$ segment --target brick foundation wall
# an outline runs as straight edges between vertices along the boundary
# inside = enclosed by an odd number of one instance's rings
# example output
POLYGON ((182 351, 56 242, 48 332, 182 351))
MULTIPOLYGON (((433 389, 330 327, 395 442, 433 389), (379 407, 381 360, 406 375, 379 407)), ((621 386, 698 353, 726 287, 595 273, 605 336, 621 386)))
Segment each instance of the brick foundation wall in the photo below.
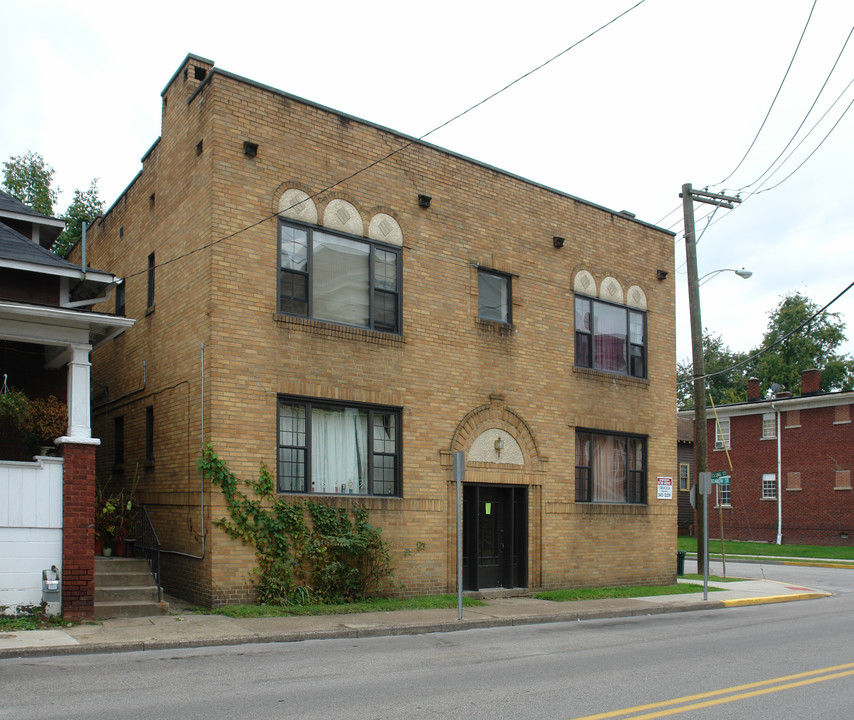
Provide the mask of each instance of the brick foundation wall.
POLYGON ((94 611, 94 520, 95 498, 95 445, 66 444, 60 446, 64 464, 63 490, 62 613, 65 620, 92 620, 94 611))

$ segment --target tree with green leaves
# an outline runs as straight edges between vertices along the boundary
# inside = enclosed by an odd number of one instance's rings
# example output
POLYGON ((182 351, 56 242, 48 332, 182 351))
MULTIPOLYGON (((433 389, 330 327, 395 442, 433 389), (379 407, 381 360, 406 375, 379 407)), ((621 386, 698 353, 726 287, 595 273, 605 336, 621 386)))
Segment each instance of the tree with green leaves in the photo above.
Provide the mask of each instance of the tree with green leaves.
MULTIPOLYGON (((838 351, 845 338, 846 325, 837 312, 824 312, 807 323, 820 309, 818 305, 800 292, 793 292, 783 296, 777 307, 770 312, 767 329, 760 346, 747 353, 734 352, 724 344, 721 336, 704 332, 704 355, 708 389, 716 405, 745 401, 747 397, 747 379, 754 376, 760 380, 761 393, 765 395, 775 382, 794 395, 801 394, 801 372, 815 368, 821 370, 821 392, 854 390, 854 359, 838 351)), ((692 363, 685 362, 677 365, 677 402, 679 410, 694 409, 692 363)))
MULTIPOLYGON (((721 336, 711 334, 706 328, 703 338, 705 373, 710 376, 707 382, 707 388, 716 405, 743 401, 747 399, 747 372, 745 366, 740 364, 747 358, 747 354, 734 351, 725 345, 721 336)), ((686 361, 677 365, 677 405, 680 410, 694 409, 693 362, 686 361)))
MULTIPOLYGON (((24 156, 12 157, 3 164, 3 187, 12 196, 31 207, 39 213, 50 216, 54 216, 54 207, 60 191, 51 187, 55 170, 48 165, 40 154, 28 151, 24 156)), ((73 199, 62 218, 66 223, 66 227, 51 247, 51 251, 64 258, 81 236, 83 223, 91 223, 93 219, 104 212, 104 204, 98 195, 97 178, 92 180, 88 190, 75 190, 73 199)))
POLYGON ((54 169, 48 165, 40 154, 29 151, 24 155, 10 157, 9 161, 3 162, 3 188, 11 195, 43 215, 53 216, 53 207, 58 198, 59 190, 51 187, 54 173, 54 169))
POLYGON ((88 190, 82 191, 78 189, 74 191, 74 197, 63 218, 66 222, 66 226, 51 248, 52 252, 64 258, 82 235, 82 228, 84 223, 89 224, 99 215, 104 213, 104 203, 99 197, 96 178, 92 182, 88 190))
POLYGON ((854 358, 839 353, 839 347, 846 339, 846 325, 837 312, 824 312, 817 316, 801 329, 795 330, 816 314, 820 307, 808 297, 797 291, 783 296, 777 308, 770 312, 768 327, 760 347, 750 354, 763 353, 750 364, 750 375, 760 379, 763 392, 773 383, 777 383, 794 395, 799 395, 801 391, 801 371, 814 368, 821 370, 821 390, 825 392, 854 389, 854 358))

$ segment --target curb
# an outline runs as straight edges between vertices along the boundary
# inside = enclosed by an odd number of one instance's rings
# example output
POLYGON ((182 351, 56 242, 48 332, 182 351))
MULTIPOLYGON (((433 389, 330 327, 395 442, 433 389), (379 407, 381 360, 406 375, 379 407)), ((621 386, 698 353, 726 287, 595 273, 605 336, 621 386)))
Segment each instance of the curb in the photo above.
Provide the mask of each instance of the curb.
POLYGON ((357 627, 339 627, 334 629, 244 634, 193 639, 134 641, 0 649, 0 660, 15 658, 84 655, 123 652, 130 652, 270 643, 288 643, 312 640, 350 639, 453 632, 467 630, 534 625, 538 624, 576 622, 614 618, 648 616, 817 599, 829 597, 832 593, 811 592, 724 600, 699 600, 670 605, 665 604, 604 609, 590 609, 546 615, 532 615, 503 618, 469 619, 401 625, 364 625, 357 627))
POLYGON ((726 600, 721 601, 725 607, 737 607, 755 605, 780 603, 785 602, 816 599, 824 598, 832 596, 832 593, 820 592, 807 593, 770 596, 755 598, 745 598, 726 600))
POLYGON ((688 602, 680 605, 651 605, 647 607, 600 610, 594 609, 548 615, 521 616, 512 618, 471 619, 393 626, 348 627, 327 630, 239 635, 219 638, 137 641, 113 643, 100 643, 6 649, 0 649, 0 658, 63 656, 223 646, 249 644, 299 642, 309 640, 348 639, 453 632, 467 630, 566 622, 575 622, 622 617, 645 616, 726 608, 724 601, 718 600, 688 602))

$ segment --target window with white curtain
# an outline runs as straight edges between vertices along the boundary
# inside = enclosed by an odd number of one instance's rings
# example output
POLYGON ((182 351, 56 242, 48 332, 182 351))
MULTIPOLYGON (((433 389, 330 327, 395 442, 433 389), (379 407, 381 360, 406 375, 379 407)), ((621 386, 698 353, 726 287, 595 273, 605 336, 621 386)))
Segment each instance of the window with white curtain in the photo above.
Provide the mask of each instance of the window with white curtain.
POLYGON ((308 493, 394 496, 400 494, 400 413, 398 409, 370 406, 343 406, 320 401, 282 398, 279 403, 278 424, 278 461, 277 480, 279 493, 308 493))
POLYGON ((579 430, 576 433, 576 459, 575 464, 576 502, 607 503, 628 503, 641 504, 646 502, 646 439, 638 436, 603 434, 579 430))
POLYGON ((336 323, 395 333, 400 331, 400 252, 398 248, 359 238, 351 238, 310 227, 279 221, 279 312, 336 323))

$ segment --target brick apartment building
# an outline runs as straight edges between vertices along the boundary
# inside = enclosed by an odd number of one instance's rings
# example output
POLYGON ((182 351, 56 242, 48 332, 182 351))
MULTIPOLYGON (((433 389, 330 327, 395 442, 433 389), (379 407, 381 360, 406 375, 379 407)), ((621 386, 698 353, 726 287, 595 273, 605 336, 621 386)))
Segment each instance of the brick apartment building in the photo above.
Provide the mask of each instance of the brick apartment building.
MULTIPOLYGON (((748 402, 716 407, 716 415, 709 407, 707 424, 710 472, 725 471, 732 474, 730 485, 717 486, 710 510, 709 535, 716 538, 720 535, 719 511, 723 517, 724 539, 777 542, 778 530, 783 544, 850 545, 854 539, 854 494, 851 483, 851 470, 854 465, 854 428, 851 423, 854 392, 820 392, 821 370, 811 369, 801 374, 801 396, 792 397, 789 393, 779 393, 772 399, 760 398, 760 380, 753 378, 748 381, 748 402)), ((685 411, 680 416, 693 418, 693 412, 685 411)))
POLYGON ((262 462, 275 474, 280 494, 318 497, 337 507, 364 504, 392 547, 397 578, 411 595, 456 589, 454 451, 465 451, 465 586, 543 588, 674 581, 677 504, 656 495, 656 476, 671 476, 676 463, 674 239, 667 231, 420 141, 215 68, 210 61, 189 54, 162 92, 162 131, 127 190, 88 231, 88 258, 126 279, 115 309, 138 321, 94 358, 93 422, 102 438, 98 477, 136 485, 164 545, 164 584, 169 591, 207 605, 252 600, 253 552, 211 524, 226 514, 223 496, 195 470, 201 444, 208 441, 239 477, 255 477, 262 462), (419 542, 425 550, 405 556, 419 542))

